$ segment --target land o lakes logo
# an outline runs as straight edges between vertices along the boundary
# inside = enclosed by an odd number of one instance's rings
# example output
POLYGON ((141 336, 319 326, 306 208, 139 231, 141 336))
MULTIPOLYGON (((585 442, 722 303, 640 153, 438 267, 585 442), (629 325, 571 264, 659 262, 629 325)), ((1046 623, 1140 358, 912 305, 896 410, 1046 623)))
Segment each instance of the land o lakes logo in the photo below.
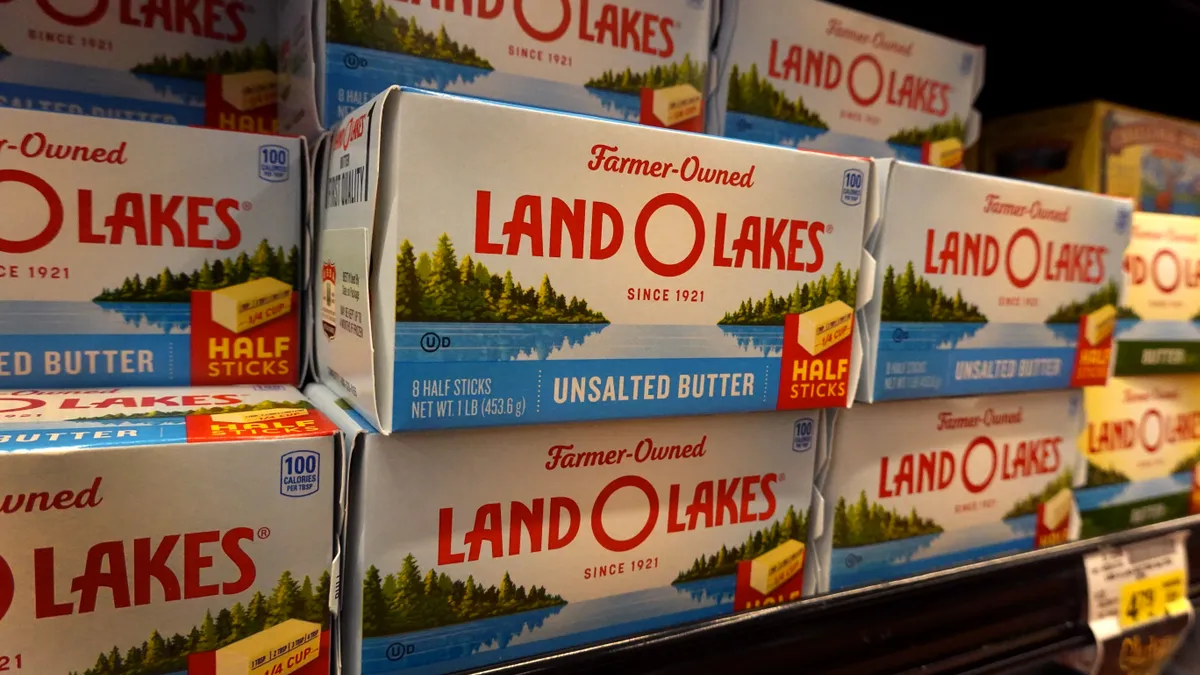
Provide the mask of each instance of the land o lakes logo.
POLYGON ((15 582, 11 569, 3 557, 0 557, 0 621, 4 618, 13 601, 15 593, 15 582))
POLYGON ((336 266, 333 262, 325 261, 322 267, 321 312, 323 329, 327 339, 331 340, 335 337, 337 317, 336 276, 336 266))

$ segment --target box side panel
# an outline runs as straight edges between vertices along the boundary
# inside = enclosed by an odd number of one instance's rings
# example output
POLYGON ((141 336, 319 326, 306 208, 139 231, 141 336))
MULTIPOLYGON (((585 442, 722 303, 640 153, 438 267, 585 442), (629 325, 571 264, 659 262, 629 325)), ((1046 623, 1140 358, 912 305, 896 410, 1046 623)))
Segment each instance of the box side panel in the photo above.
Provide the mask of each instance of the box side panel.
POLYGON ((1102 140, 1094 136, 1093 120, 1100 109, 1095 102, 1051 109, 991 120, 985 124, 982 169, 986 173, 1096 192, 1101 191, 1099 145, 1102 140))

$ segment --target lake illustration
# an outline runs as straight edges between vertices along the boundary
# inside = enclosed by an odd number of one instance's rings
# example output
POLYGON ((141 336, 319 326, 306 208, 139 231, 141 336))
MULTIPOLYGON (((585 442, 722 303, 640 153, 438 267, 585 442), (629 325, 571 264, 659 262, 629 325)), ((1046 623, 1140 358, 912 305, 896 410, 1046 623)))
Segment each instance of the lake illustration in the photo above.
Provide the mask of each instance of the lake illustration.
POLYGON ((1116 336, 1120 339, 1131 341, 1145 340, 1150 341, 1200 341, 1200 322, 1190 321, 1119 319, 1116 328, 1116 336))
POLYGON ((1032 550, 1035 546, 1036 515, 1027 515, 994 523, 868 545, 833 549, 830 570, 830 590, 836 590, 907 577, 990 558, 1032 550))
POLYGON ((362 675, 378 675, 389 673, 433 674, 482 667, 513 659, 704 619, 732 612, 735 576, 724 576, 680 585, 659 587, 613 596, 569 603, 547 608, 397 635, 364 639, 362 650, 362 675))
POLYGON ((186 303, 59 302, 24 301, 0 301, 0 335, 127 335, 190 334, 190 305, 186 303))
POLYGON ((1163 477, 1108 485, 1075 489, 1075 498, 1080 511, 1090 511, 1123 504, 1142 501, 1165 496, 1190 492, 1192 477, 1190 471, 1163 477))
POLYGON ((778 357, 782 354, 783 331, 782 326, 759 326, 587 324, 536 324, 415 322, 396 325, 396 362, 443 362, 602 359, 720 358, 778 357), (448 345, 431 352, 422 347, 422 337, 431 333, 450 341, 448 345))
POLYGON ((880 351, 915 351, 963 349, 1059 347, 1074 348, 1078 340, 1078 324, 1012 323, 956 323, 952 322, 942 323, 880 322, 880 351))
POLYGON ((351 90, 368 98, 394 84, 409 86, 503 102, 518 102, 525 105, 561 110, 607 118, 635 121, 639 120, 640 98, 634 95, 589 89, 582 86, 544 80, 403 54, 331 43, 326 46, 334 84, 327 91, 327 110, 338 110, 347 107, 344 91, 351 90))
POLYGON ((869 157, 890 157, 913 162, 921 162, 921 148, 865 138, 859 136, 814 128, 799 124, 737 112, 727 112, 725 131, 726 136, 755 142, 869 157))

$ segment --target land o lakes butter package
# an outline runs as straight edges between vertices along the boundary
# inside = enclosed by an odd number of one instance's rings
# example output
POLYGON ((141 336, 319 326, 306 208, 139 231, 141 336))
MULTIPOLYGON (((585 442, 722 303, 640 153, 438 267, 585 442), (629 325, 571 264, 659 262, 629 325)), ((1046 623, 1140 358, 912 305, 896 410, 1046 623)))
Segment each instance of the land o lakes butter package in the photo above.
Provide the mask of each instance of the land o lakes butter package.
POLYGON ((149 2, 145 0, 9 0, 0 4, 0 107, 5 107, 265 133, 277 131, 276 82, 278 0, 209 0, 185 2, 149 2))
POLYGON ((964 147, 979 130, 971 107, 983 84, 984 48, 966 44, 830 4, 813 0, 724 0, 715 57, 717 90, 710 111, 710 132, 734 138, 869 157, 891 157, 958 169, 963 163, 964 147))
POLYGON ((1082 393, 1076 390, 1013 395, 953 398, 859 406, 835 414, 829 461, 819 463, 816 504, 822 504, 823 517, 813 531, 818 589, 823 592, 906 577, 989 558, 1038 549, 1072 540, 1078 537, 1079 516, 1071 490, 1084 483, 1084 464, 1076 442, 1083 427, 1082 393))
POLYGON ((331 408, 357 441, 350 461, 349 512, 340 622, 342 673, 442 673, 474 668, 587 643, 804 598, 813 461, 823 442, 823 411, 785 411, 751 414, 409 433, 389 436, 357 430, 327 388, 313 384, 308 392, 319 406, 331 408))
POLYGON ((1104 384, 1108 374, 1123 275, 1121 257, 1129 241, 1132 204, 1128 200, 1024 182, 887 160, 874 160, 867 242, 875 284, 859 286, 859 319, 866 348, 857 399, 874 401, 1065 388, 1104 384))
POLYGON ((1076 492, 1082 523, 1081 536, 1092 537, 1200 512, 1200 484, 1195 469, 1200 459, 1200 375, 1167 377, 1112 378, 1105 387, 1089 387, 1084 390, 1087 426, 1079 441, 1089 464, 1087 485, 1076 492))
POLYGON ((149 672, 197 675, 328 675, 332 658, 330 607, 339 430, 291 386, 147 388, 77 390, 0 390, 0 666, 10 672, 43 675, 120 675, 149 672))
POLYGON ((298 348, 298 248, 306 214, 303 205, 307 175, 304 142, 298 139, 0 109, 0 200, 5 206, 0 235, 0 388, 146 385, 287 384, 297 382, 298 348))
POLYGON ((280 113, 285 129, 311 135, 334 124, 393 85, 415 86, 449 93, 536 106, 689 131, 703 132, 709 56, 716 0, 485 0, 458 2, 411 2, 407 0, 380 0, 367 6, 364 0, 293 0, 283 3, 281 15, 280 113))
POLYGON ((405 89, 390 90, 343 121, 334 133, 322 168, 321 278, 317 356, 319 376, 383 431, 844 406, 853 398, 854 302, 861 261, 867 163, 861 159, 830 156, 405 89))
POLYGON ((1118 316, 1114 362, 1114 376, 1192 373, 1200 372, 1200 218, 1138 211, 1134 216, 1130 242, 1124 257, 1125 289, 1118 316))

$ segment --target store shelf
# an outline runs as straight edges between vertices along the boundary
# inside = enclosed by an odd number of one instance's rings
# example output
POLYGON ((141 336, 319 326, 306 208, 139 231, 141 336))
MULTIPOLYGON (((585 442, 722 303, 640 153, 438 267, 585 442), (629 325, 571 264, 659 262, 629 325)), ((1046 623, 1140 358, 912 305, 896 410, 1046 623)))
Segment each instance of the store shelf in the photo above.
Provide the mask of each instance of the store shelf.
POLYGON ((865 588, 849 590, 765 610, 686 625, 473 672, 491 675, 513 675, 531 673, 637 673, 654 674, 765 671, 773 667, 793 669, 802 662, 807 673, 993 673, 1044 660, 1065 650, 1090 644, 1084 605, 1086 587, 1082 559, 1085 554, 1105 546, 1123 544, 1181 530, 1190 530, 1189 549, 1191 596, 1200 595, 1200 515, 1176 521, 1149 526, 1114 535, 865 588))

